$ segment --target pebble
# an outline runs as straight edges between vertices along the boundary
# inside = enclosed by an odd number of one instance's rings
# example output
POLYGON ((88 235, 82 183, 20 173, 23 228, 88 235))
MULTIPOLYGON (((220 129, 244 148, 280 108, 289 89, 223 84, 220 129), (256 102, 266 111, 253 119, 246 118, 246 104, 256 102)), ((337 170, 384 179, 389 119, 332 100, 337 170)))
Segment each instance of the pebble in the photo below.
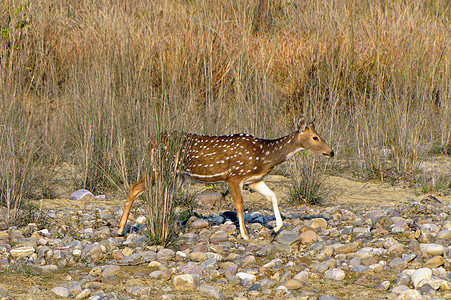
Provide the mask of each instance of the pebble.
POLYGON ((442 245, 438 244, 425 244, 420 246, 420 250, 426 254, 429 255, 442 255, 444 252, 444 248, 442 245))
POLYGON ((300 289, 303 285, 301 281, 295 279, 291 279, 286 282, 285 282, 284 286, 289 290, 295 290, 300 289))
POLYGON ((174 287, 176 290, 183 291, 190 291, 195 290, 197 286, 199 283, 199 277, 198 275, 188 274, 184 274, 182 275, 178 275, 174 277, 173 281, 174 287))
POLYGON ((209 226, 209 222, 207 220, 203 219, 199 219, 195 221, 191 224, 191 227, 194 229, 198 229, 205 228, 209 226))
POLYGON ((255 281, 256 280, 256 276, 252 274, 244 272, 239 272, 234 275, 238 277, 242 280, 247 279, 251 281, 255 281))
POLYGON ((407 289, 400 294, 397 299, 400 300, 422 300, 423 298, 418 290, 407 289))
POLYGON ((327 279, 337 280, 339 281, 344 279, 345 277, 345 273, 344 271, 340 269, 335 268, 333 269, 328 270, 324 273, 324 277, 327 279))
POLYGON ((312 244, 318 241, 318 237, 317 233, 313 230, 306 230, 300 234, 300 239, 302 244, 312 244))
POLYGON ((52 289, 52 292, 58 296, 63 297, 65 298, 69 296, 69 290, 67 288, 59 286, 60 287, 56 287, 52 289))

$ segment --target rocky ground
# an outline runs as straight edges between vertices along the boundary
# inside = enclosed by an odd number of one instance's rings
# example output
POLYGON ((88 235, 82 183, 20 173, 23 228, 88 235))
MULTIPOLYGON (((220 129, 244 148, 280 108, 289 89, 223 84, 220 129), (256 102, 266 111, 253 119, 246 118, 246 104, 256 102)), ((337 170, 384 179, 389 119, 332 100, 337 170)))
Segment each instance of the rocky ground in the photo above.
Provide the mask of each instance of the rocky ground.
MULTIPOLYGON (((271 299, 451 299, 451 216, 451 197, 419 195, 410 190, 353 182, 358 188, 343 183, 330 185, 340 188, 333 198, 319 206, 288 206, 283 197, 285 181, 274 175, 269 183, 281 200, 281 211, 285 218, 283 231, 274 238, 269 227, 273 224, 271 205, 254 193, 245 192, 245 200, 247 227, 251 237, 248 241, 242 240, 229 203, 223 201, 220 194, 207 192, 198 196, 199 205, 194 209, 201 217, 191 217, 177 239, 169 247, 149 246, 141 223, 145 220, 143 210, 134 209, 129 222, 136 231, 123 237, 115 234, 123 206, 123 200, 88 196, 80 200, 59 199, 42 201, 48 210, 48 225, 42 229, 33 224, 0 232, 0 299, 43 299, 62 297, 81 299, 271 299)), ((141 205, 139 199, 134 207, 141 205)))

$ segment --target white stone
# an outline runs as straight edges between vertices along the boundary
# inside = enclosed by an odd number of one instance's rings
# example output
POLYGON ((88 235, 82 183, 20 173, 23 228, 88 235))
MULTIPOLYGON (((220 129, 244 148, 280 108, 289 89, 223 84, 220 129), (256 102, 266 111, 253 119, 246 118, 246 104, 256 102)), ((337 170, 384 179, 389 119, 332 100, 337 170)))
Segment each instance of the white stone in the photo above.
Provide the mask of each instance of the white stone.
POLYGON ((411 276, 411 280, 413 283, 415 288, 417 288, 418 285, 422 280, 429 279, 432 277, 432 272, 430 268, 420 268, 413 272, 411 276))
POLYGON ((420 293, 416 290, 409 289, 404 291, 398 296, 398 300, 422 300, 423 298, 420 293))
POLYGON ((52 292, 57 295, 61 297, 68 297, 69 295, 69 290, 67 288, 63 287, 56 287, 52 289, 52 292))
POLYGON ((174 276, 173 283, 176 290, 185 291, 195 290, 197 286, 199 283, 199 276, 194 274, 185 274, 181 275, 174 276))
POLYGON ((343 280, 345 277, 345 273, 343 270, 336 268, 328 270, 324 273, 324 277, 327 279, 339 280, 343 280))
POLYGON ((307 281, 309 277, 309 273, 306 271, 302 271, 298 273, 292 278, 300 281, 307 281))
POLYGON ((420 246, 420 250, 427 254, 432 256, 437 255, 442 255, 444 252, 444 248, 442 245, 438 244, 425 244, 420 246))
POLYGON ((19 259, 27 257, 30 257, 35 251, 34 247, 19 247, 17 248, 11 249, 10 254, 12 259, 19 259))
POLYGON ((90 289, 84 289, 74 298, 77 299, 85 299, 89 297, 91 293, 90 289))
POLYGON ((241 280, 248 279, 251 281, 255 281, 256 280, 256 276, 255 275, 244 272, 239 272, 235 275, 238 276, 241 280))
POLYGON ((435 235, 440 231, 440 229, 437 225, 433 224, 423 224, 420 228, 421 233, 431 233, 435 235))
POLYGON ((93 199, 95 199, 94 195, 89 191, 85 189, 81 189, 76 191, 70 196, 70 200, 80 200, 84 198, 85 197, 93 199))
POLYGON ((144 216, 139 216, 136 220, 137 223, 140 224, 144 224, 146 221, 146 217, 144 216))
POLYGON ((409 287, 405 285, 401 285, 394 287, 392 290, 392 292, 398 294, 398 295, 407 290, 409 290, 409 287))

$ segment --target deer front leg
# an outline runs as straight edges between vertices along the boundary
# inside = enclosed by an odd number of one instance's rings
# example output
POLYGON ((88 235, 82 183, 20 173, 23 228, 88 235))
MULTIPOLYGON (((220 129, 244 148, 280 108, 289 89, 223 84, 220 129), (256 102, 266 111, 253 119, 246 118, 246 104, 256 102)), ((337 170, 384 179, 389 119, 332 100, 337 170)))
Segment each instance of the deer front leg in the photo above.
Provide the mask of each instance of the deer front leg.
POLYGON ((133 203, 137 196, 146 190, 145 185, 143 180, 141 178, 141 180, 131 186, 129 192, 128 198, 127 198, 125 207, 120 221, 118 231, 117 231, 119 235, 124 234, 123 231, 127 222, 128 217, 133 203))
POLYGON ((263 181, 259 181, 251 184, 249 184, 249 187, 255 191, 262 195, 267 199, 271 201, 273 205, 273 210, 275 215, 276 221, 276 227, 274 228, 274 232, 276 233, 282 228, 283 224, 283 222, 279 211, 277 198, 275 194, 263 181))
POLYGON ((243 210, 243 205, 242 190, 241 192, 242 186, 242 182, 230 181, 229 182, 231 188, 232 196, 237 212, 239 222, 241 237, 246 240, 248 240, 248 236, 244 225, 243 210))

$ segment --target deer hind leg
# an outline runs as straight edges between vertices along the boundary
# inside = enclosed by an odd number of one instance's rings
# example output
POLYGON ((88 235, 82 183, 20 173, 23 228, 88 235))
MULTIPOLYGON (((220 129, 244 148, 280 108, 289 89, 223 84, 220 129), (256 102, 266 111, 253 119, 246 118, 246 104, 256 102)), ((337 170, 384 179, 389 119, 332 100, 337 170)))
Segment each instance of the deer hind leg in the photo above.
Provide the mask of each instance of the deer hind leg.
POLYGON ((241 237, 246 240, 248 240, 248 236, 246 230, 244 226, 243 209, 243 205, 242 190, 241 192, 242 186, 242 182, 230 181, 229 183, 231 188, 232 196, 237 212, 239 222, 240 230, 241 237))
POLYGON ((120 221, 118 231, 117 231, 119 235, 123 234, 123 231, 127 222, 128 217, 133 203, 136 198, 140 194, 146 190, 146 188, 143 180, 141 178, 141 180, 131 186, 129 192, 128 198, 127 198, 125 207, 120 221))
POLYGON ((274 214, 275 214, 276 222, 276 227, 274 228, 274 232, 277 232, 282 228, 283 224, 281 216, 279 211, 277 198, 275 194, 263 181, 253 183, 248 185, 250 188, 262 195, 267 199, 272 202, 274 214))

